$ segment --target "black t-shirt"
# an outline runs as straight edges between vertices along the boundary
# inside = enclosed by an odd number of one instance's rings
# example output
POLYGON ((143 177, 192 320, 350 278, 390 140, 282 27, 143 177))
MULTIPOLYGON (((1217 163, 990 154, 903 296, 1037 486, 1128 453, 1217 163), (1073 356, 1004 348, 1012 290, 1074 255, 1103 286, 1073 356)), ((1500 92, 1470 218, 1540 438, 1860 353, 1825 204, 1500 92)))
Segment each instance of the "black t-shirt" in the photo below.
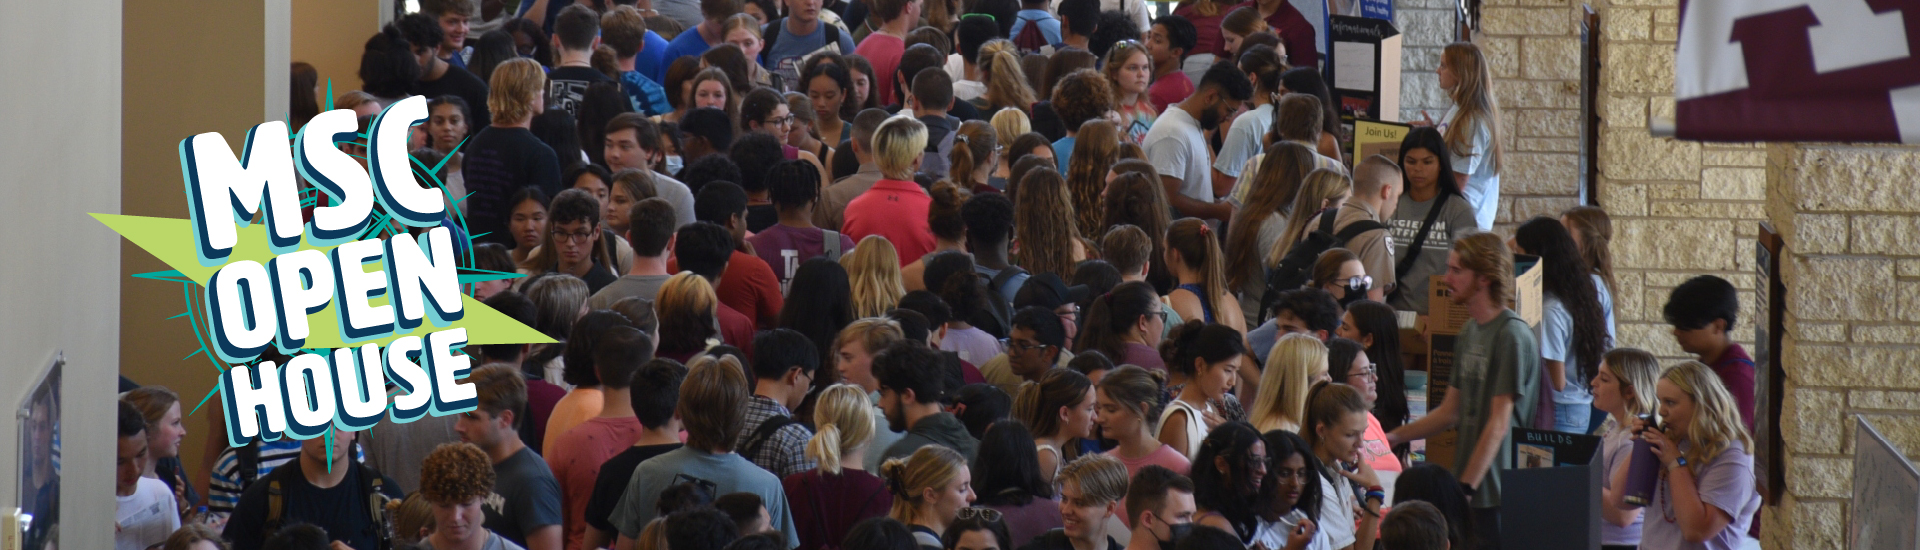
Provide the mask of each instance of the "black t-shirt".
POLYGON ((778 211, 776 205, 770 204, 762 204, 758 205, 748 205, 746 219, 749 231, 757 233, 778 223, 778 211))
POLYGON ((563 110, 578 119, 578 107, 583 101, 588 88, 592 84, 602 82, 613 82, 604 74, 591 68, 574 66, 563 66, 552 69, 548 75, 548 88, 545 105, 546 109, 556 109, 563 110))
POLYGON ((595 261, 582 280, 587 284, 589 295, 596 293, 619 278, 607 267, 595 261))
POLYGON ((488 127, 470 138, 464 148, 465 154, 463 169, 466 187, 469 192, 467 219, 469 232, 483 242, 495 242, 511 247, 515 243, 506 230, 513 205, 507 204, 509 197, 525 186, 538 187, 550 198, 561 190, 561 175, 560 164, 552 148, 540 140, 527 128, 488 127))
POLYGON ((605 461, 601 467, 583 516, 589 526, 606 532, 617 532, 617 528, 610 521, 610 516, 620 501, 637 467, 646 460, 682 447, 678 444, 668 444, 631 447, 605 461))
MULTIPOLYGON (((396 482, 363 465, 352 463, 341 482, 330 488, 321 489, 310 484, 302 474, 300 461, 294 460, 276 469, 261 481, 278 480, 282 494, 280 498, 282 509, 278 524, 282 527, 299 523, 309 523, 324 529, 332 540, 338 540, 357 550, 378 550, 382 529, 372 519, 364 474, 380 475, 382 481, 378 491, 393 499, 404 498, 396 482)), ((268 491, 271 483, 252 483, 241 496, 222 536, 233 544, 233 550, 258 550, 266 538, 272 535, 266 524, 270 503, 268 491)))
POLYGON ((415 83, 415 94, 425 96, 430 100, 446 95, 457 96, 467 103, 469 112, 469 136, 490 125, 490 114, 486 102, 489 91, 487 84, 469 71, 456 66, 449 65, 447 71, 438 79, 430 81, 420 81, 415 83))

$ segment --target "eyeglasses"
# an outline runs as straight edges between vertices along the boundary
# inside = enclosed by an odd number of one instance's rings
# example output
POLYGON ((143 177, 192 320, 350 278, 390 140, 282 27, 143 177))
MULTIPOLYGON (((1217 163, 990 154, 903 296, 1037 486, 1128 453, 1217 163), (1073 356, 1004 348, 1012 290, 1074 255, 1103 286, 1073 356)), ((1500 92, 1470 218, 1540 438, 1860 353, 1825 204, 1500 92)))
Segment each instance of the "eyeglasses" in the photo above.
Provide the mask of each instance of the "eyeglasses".
POLYGON ((1303 480, 1309 479, 1311 472, 1310 468, 1291 469, 1287 468, 1276 468, 1273 472, 1278 477, 1283 479, 1288 478, 1303 480))
POLYGON ((1372 285, 1373 281, 1372 277, 1367 275, 1361 275, 1348 278, 1345 286, 1352 289, 1370 289, 1372 285))
POLYGON ((1353 370, 1348 373, 1349 378, 1360 376, 1370 379, 1377 379, 1377 364, 1370 363, 1361 369, 1353 370))
POLYGON ((763 125, 774 126, 784 126, 792 124, 796 119, 792 114, 786 116, 767 119, 763 121, 763 125))
POLYGON ((558 240, 577 242, 587 242, 596 232, 588 230, 577 232, 563 232, 557 231, 553 233, 554 238, 558 240))
POLYGON ((1003 348, 1011 352, 1023 352, 1035 349, 1044 349, 1051 346, 1046 344, 1038 343, 1029 343, 1025 341, 1015 341, 1009 338, 1003 338, 998 341, 1003 348))
POLYGON ((980 519, 989 522, 1000 522, 1003 516, 1001 512, 992 508, 976 507, 968 507, 959 509, 956 515, 957 519, 964 520, 980 519))
POLYGON ((993 15, 985 13, 969 13, 961 15, 959 19, 963 21, 969 18, 983 17, 990 21, 998 21, 993 15))

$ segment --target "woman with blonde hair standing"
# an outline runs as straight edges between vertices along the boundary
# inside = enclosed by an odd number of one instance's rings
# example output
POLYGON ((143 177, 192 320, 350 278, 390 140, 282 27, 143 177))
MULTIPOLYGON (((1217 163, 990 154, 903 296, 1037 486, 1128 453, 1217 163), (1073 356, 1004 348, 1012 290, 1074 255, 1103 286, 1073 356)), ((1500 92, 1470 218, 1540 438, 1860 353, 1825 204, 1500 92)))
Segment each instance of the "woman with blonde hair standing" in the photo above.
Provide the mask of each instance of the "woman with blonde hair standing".
MULTIPOLYGON (((1609 415, 1601 427, 1603 470, 1610 481, 1617 471, 1624 471, 1633 446, 1633 425, 1638 415, 1655 413, 1657 405, 1656 391, 1661 368, 1657 359, 1649 352, 1632 348, 1616 348, 1603 355, 1599 370, 1589 385, 1594 399, 1593 406, 1609 415)), ((1609 483, 1603 490, 1602 515, 1604 519, 1601 538, 1603 547, 1633 547, 1639 544, 1643 527, 1643 507, 1616 507, 1618 491, 1609 483)))
POLYGON ((1328 348, 1318 339, 1306 333, 1293 333, 1280 338, 1273 347, 1261 376, 1261 391, 1256 395, 1248 420, 1263 433, 1274 430, 1299 432, 1303 426, 1308 392, 1313 384, 1328 380, 1328 348))
POLYGON ((1453 104, 1439 125, 1450 153, 1455 180, 1476 211, 1476 220, 1481 230, 1491 230, 1501 194, 1499 173, 1503 162, 1503 125, 1486 56, 1475 43, 1457 42, 1444 47, 1437 73, 1439 86, 1449 94, 1453 104))
POLYGON ((836 546, 859 520, 887 515, 894 500, 884 480, 866 471, 863 465, 876 429, 870 400, 865 390, 856 385, 836 384, 821 391, 812 416, 816 432, 806 446, 805 455, 819 465, 816 469, 789 475, 782 482, 790 501, 802 549, 813 549, 836 546))
POLYGON ((882 476, 893 495, 893 503, 888 517, 908 525, 921 548, 941 549, 940 536, 975 499, 969 467, 965 459, 959 452, 941 445, 926 445, 907 457, 887 460, 881 467, 882 476))
POLYGON ((854 314, 857 318, 882 317, 886 311, 894 308, 906 292, 901 273, 900 263, 894 245, 886 239, 877 235, 870 235, 859 242, 852 251, 841 258, 841 263, 848 273, 852 294, 854 314))
MULTIPOLYGON (((1745 429, 1735 401, 1709 366, 1690 360, 1667 369, 1656 386, 1661 425, 1644 420, 1634 421, 1640 438, 1652 445, 1660 462, 1660 477, 1640 535, 1642 548, 1697 548, 1727 550, 1741 548, 1761 503, 1754 478, 1752 440, 1745 429)), ((1632 458, 1613 473, 1610 495, 1613 507, 1625 508, 1624 491, 1632 458)))

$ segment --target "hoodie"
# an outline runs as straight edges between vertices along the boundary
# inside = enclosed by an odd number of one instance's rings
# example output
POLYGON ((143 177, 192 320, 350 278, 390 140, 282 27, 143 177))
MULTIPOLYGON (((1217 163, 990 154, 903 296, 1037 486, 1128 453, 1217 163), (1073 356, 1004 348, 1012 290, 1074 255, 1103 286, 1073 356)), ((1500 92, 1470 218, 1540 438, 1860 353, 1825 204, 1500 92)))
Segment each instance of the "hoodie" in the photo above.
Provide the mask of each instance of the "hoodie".
POLYGON ((978 442, 967 430, 964 424, 952 413, 940 412, 923 418, 911 427, 905 435, 884 450, 881 461, 896 458, 906 458, 922 446, 937 444, 951 448, 959 452, 971 463, 976 455, 978 442))

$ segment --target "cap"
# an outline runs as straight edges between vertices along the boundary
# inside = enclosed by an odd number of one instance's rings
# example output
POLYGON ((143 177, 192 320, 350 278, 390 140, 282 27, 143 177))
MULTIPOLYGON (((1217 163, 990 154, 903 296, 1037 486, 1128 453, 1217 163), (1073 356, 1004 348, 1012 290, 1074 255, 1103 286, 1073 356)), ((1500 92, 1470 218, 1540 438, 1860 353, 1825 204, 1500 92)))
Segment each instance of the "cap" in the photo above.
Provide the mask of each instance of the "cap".
POLYGON ((1051 310, 1069 303, 1078 303, 1085 300, 1089 291, 1086 285, 1067 286, 1058 275, 1050 273, 1042 273, 1031 276, 1017 293, 1014 302, 1015 309, 1036 306, 1051 310))

